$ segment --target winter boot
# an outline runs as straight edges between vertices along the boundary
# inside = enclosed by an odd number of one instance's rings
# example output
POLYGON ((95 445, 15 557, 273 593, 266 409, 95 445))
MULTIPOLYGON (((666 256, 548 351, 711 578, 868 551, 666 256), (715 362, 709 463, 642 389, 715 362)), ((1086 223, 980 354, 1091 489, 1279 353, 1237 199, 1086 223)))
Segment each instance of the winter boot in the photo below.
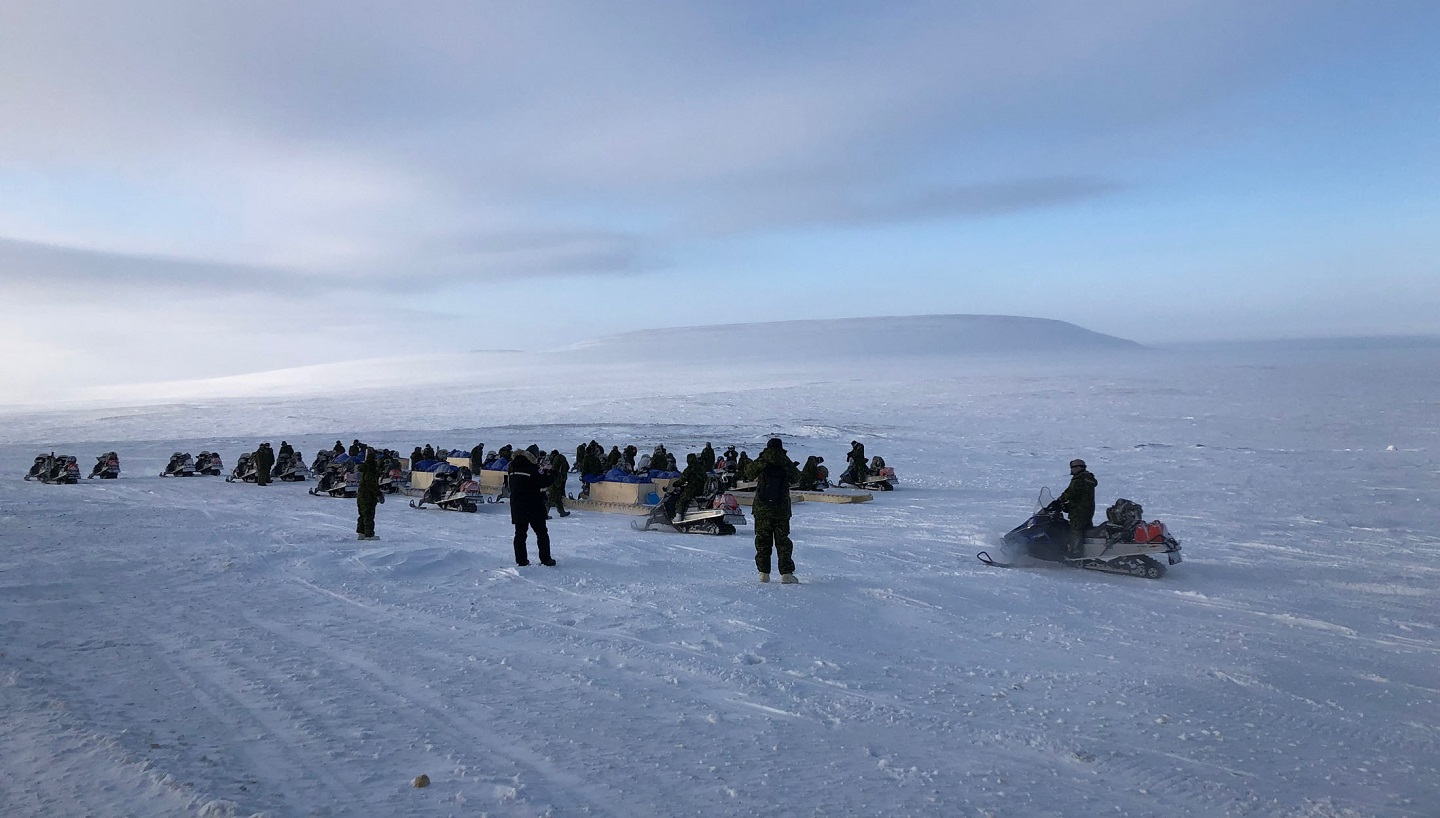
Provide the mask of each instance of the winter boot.
POLYGON ((552 567, 557 565, 557 562, 553 559, 545 559, 541 560, 541 564, 546 566, 550 566, 552 567))
POLYGON ((770 574, 766 572, 760 572, 759 575, 759 582, 764 583, 770 583, 770 574))
POLYGON ((798 584, 799 582, 798 578, 792 573, 787 573, 781 575, 782 584, 798 584))

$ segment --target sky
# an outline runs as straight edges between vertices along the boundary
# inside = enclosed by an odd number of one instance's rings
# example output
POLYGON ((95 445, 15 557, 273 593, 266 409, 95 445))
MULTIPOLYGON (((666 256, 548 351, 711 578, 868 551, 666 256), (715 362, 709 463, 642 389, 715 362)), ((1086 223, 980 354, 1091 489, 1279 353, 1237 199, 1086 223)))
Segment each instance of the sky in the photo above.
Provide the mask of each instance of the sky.
POLYGON ((123 383, 210 377, 377 356, 477 349, 548 349, 625 330, 718 323, 944 313, 1020 315, 1056 319, 1142 342, 1437 333, 1440 321, 1440 5, 1429 3, 1226 2, 557 2, 497 3, 63 2, 0 2, 0 299, 0 380, 14 396, 58 382, 123 383))

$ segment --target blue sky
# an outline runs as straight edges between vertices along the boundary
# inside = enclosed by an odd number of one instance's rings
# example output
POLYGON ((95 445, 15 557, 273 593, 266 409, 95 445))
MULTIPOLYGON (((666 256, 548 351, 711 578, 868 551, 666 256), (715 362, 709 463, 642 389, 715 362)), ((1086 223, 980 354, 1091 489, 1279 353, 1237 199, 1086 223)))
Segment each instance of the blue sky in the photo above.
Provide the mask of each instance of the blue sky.
POLYGON ((499 347, 548 348, 613 332, 692 324, 896 314, 989 313, 1053 318, 1144 342, 1437 332, 1440 327, 1440 4, 1287 2, 487 3, 383 4, 61 2, 0 5, 0 293, 6 303, 0 376, 19 390, 57 379, 116 382, 202 377, 403 352, 499 347))

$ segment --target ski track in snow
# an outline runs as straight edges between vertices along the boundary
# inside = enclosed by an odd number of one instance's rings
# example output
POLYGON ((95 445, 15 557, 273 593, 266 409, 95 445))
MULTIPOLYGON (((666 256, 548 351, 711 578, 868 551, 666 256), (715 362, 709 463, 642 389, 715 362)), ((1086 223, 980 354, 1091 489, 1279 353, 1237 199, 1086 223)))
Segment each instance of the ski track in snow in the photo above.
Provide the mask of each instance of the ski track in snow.
POLYGON ((1296 356, 1256 362, 1187 357, 1076 370, 928 362, 924 369, 830 369, 685 381, 663 396, 652 373, 483 389, 480 413, 457 386, 439 404, 391 393, 8 414, 0 450, 0 706, 6 725, 0 812, 6 815, 633 815, 1434 816, 1440 797, 1440 513, 1437 354, 1414 352, 1377 361, 1296 356), (628 517, 583 513, 551 522, 559 568, 512 566, 507 507, 486 505, 475 515, 410 510, 398 496, 378 510, 379 541, 354 541, 354 503, 306 495, 304 484, 246 485, 156 477, 171 451, 219 449, 228 465, 260 439, 287 439, 305 453, 353 436, 408 452, 415 444, 538 443, 571 454, 581 440, 694 450, 708 440, 757 450, 776 431, 796 458, 819 452, 836 475, 854 436, 898 468, 903 486, 864 505, 796 504, 793 522, 801 586, 755 583, 751 537, 688 537, 630 530, 628 517), (994 570, 973 559, 1028 514, 1042 484, 1058 491, 1073 455, 1091 462, 1103 506, 1121 495, 1139 501, 1185 543, 1185 561, 1158 582, 1034 564, 994 570), (38 451, 76 454, 84 472, 104 449, 120 450, 121 480, 48 487, 18 479, 38 451))

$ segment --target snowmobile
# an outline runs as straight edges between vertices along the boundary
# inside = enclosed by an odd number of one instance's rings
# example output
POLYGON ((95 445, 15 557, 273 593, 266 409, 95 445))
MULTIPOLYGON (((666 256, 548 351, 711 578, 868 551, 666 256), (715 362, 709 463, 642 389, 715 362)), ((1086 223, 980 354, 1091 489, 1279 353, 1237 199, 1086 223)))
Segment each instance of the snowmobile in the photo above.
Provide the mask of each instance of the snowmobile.
POLYGON ((893 491, 898 481, 894 469, 885 465, 884 459, 876 455, 871 461, 864 475, 856 476, 854 467, 847 469, 837 482, 837 486, 849 485, 855 488, 870 491, 893 491))
POLYGON ((49 473, 52 464, 53 456, 43 454, 35 457, 34 461, 24 478, 26 480, 43 480, 49 473))
POLYGON ((285 482, 302 482, 308 479, 310 472, 307 468, 302 458, 292 453, 286 453, 280 454, 271 474, 272 479, 285 482))
POLYGON ((316 455, 309 469, 310 473, 314 475, 323 475, 335 457, 333 450, 327 449, 321 449, 316 455))
POLYGON ((481 485, 472 479, 468 468, 461 468, 453 466, 443 467, 435 472, 432 482, 420 499, 410 501, 410 507, 418 509, 423 508, 427 502, 443 510, 459 511, 472 513, 477 511, 481 501, 481 485))
POLYGON ((1160 521, 1144 522, 1142 506, 1126 499, 1120 499, 1107 510, 1107 520, 1102 524, 1087 530, 1083 545, 1083 556, 1068 556, 1069 525, 1059 505, 1045 487, 1040 494, 1036 512, 1023 523, 1005 535, 1002 548, 1007 561, 993 560, 987 552, 981 552, 976 556, 989 566, 1012 567, 1014 558, 1023 555, 1042 561, 1055 562, 1086 569, 1158 579, 1166 573, 1167 566, 1182 563, 1180 544, 1160 521), (1159 556, 1165 556, 1165 564, 1157 560, 1159 556))
POLYGON ((695 502, 683 509, 678 508, 682 487, 672 484, 661 500, 652 507, 643 521, 632 520, 631 527, 639 531, 655 530, 697 534, 726 535, 736 533, 736 524, 729 521, 738 518, 743 525, 744 517, 734 496, 728 493, 707 494, 696 498, 695 502))
POLYGON ((81 475, 74 455, 38 455, 24 479, 29 480, 36 480, 48 484, 77 484, 81 475))
POLYGON ((91 478, 112 479, 117 478, 120 471, 120 466, 117 452, 110 451, 100 456, 87 479, 91 478))
POLYGON ((202 451, 195 461, 195 473, 204 476, 221 476, 223 472, 223 464, 220 455, 216 452, 202 451))
POLYGON ((359 476, 357 472, 344 466, 332 463, 318 479, 317 485, 309 490, 310 494, 318 496, 323 495, 336 498, 355 498, 358 493, 359 476))
POLYGON ((159 476, 163 477, 187 477, 196 475, 194 458, 189 453, 175 452, 171 457, 165 469, 159 476))
POLYGON ((80 472, 76 457, 68 455, 57 456, 57 462, 52 472, 51 480, 46 482, 61 484, 75 484, 79 482, 80 472))
POLYGON ((388 460, 383 465, 379 478, 379 487, 382 493, 393 494, 400 492, 404 479, 404 473, 398 464, 398 460, 388 460))
POLYGON ((240 455, 235 466, 230 474, 226 478, 226 482, 258 482, 257 470, 254 464, 252 453, 245 452, 240 455))

